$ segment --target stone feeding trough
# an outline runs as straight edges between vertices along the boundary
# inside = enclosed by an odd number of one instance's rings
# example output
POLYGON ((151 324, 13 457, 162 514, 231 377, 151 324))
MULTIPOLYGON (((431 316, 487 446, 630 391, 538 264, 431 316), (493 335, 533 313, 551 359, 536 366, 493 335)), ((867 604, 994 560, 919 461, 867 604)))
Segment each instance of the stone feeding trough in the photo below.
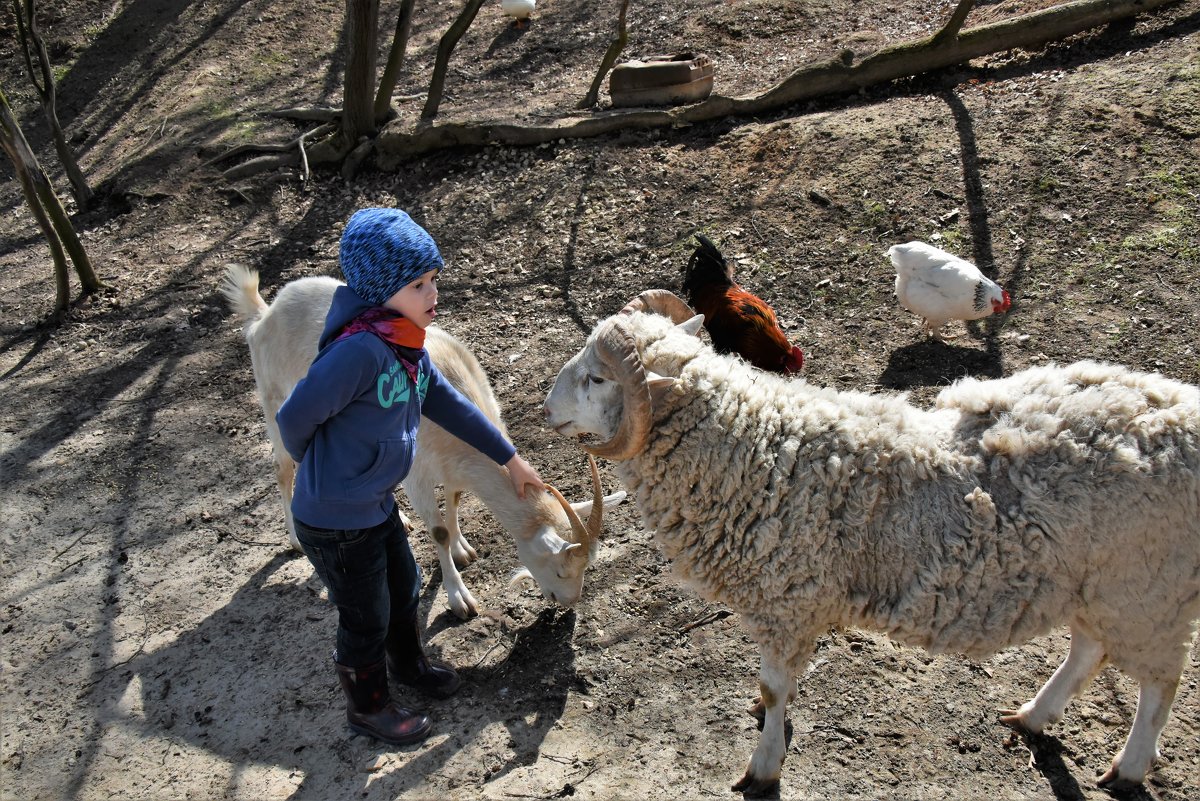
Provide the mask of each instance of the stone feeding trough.
POLYGON ((712 90, 715 72, 715 63, 712 58, 704 54, 683 53, 674 55, 653 56, 643 60, 634 60, 617 65, 611 72, 609 80, 609 91, 613 107, 676 105, 696 102, 707 98, 712 90))

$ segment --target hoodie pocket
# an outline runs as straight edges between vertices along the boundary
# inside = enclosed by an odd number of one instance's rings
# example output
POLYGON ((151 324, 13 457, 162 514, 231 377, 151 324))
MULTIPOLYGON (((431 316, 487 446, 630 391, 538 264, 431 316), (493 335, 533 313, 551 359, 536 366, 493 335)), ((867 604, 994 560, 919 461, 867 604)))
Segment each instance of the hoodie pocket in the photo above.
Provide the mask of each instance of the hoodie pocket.
POLYGON ((365 473, 346 483, 346 494, 352 498, 378 497, 392 491, 407 474, 411 465, 415 448, 414 440, 410 437, 381 440, 378 444, 378 450, 375 460, 365 473))

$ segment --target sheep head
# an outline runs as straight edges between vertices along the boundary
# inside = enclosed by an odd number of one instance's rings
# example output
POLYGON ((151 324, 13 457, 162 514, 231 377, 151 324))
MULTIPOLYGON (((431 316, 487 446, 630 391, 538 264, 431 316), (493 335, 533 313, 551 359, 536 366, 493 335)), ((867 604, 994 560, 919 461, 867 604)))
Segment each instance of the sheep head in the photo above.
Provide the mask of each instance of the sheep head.
POLYGON ((654 400, 674 384, 674 378, 660 376, 645 370, 636 335, 640 319, 650 314, 662 313, 690 336, 696 336, 704 317, 696 314, 679 298, 664 290, 650 290, 633 299, 621 312, 599 323, 582 349, 566 363, 560 371, 544 405, 544 411, 548 424, 560 433, 570 436, 598 435, 603 442, 582 445, 591 454, 615 460, 630 459, 642 450, 650 436, 654 400))
POLYGON ((555 488, 547 483, 547 488, 565 515, 569 528, 560 524, 561 516, 555 516, 555 524, 543 526, 529 536, 517 538, 518 555, 523 566, 513 575, 510 584, 533 579, 546 598, 565 606, 573 606, 581 596, 585 568, 595 557, 598 550, 605 503, 620 503, 627 495, 623 491, 607 496, 603 495, 598 470, 594 459, 589 455, 588 459, 591 472, 593 497, 590 501, 571 503, 555 488), (558 535, 560 530, 567 535, 566 539, 558 535))

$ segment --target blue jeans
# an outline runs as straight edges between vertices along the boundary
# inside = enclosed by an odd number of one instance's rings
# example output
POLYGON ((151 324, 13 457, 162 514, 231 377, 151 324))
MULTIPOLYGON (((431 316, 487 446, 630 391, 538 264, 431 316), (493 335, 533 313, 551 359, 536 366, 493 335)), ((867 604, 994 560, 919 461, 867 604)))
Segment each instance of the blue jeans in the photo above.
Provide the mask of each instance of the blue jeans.
POLYGON ((296 533, 305 553, 328 590, 330 600, 338 607, 339 617, 335 661, 349 667, 367 667, 384 659, 386 641, 391 623, 399 625, 414 619, 418 608, 422 574, 413 556, 406 532, 397 510, 393 510, 387 521, 369 528, 344 530, 313 528, 295 519, 296 533))

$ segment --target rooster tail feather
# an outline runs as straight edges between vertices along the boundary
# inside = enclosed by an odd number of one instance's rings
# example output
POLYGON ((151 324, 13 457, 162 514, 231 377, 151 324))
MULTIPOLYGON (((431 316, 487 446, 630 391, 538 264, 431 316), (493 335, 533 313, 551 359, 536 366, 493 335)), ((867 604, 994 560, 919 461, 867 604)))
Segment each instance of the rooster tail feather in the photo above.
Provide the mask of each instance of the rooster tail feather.
POLYGON ((698 232, 694 234, 699 243, 690 258, 684 272, 684 292, 692 292, 702 286, 712 284, 730 285, 734 283, 733 270, 714 243, 704 235, 698 232))

